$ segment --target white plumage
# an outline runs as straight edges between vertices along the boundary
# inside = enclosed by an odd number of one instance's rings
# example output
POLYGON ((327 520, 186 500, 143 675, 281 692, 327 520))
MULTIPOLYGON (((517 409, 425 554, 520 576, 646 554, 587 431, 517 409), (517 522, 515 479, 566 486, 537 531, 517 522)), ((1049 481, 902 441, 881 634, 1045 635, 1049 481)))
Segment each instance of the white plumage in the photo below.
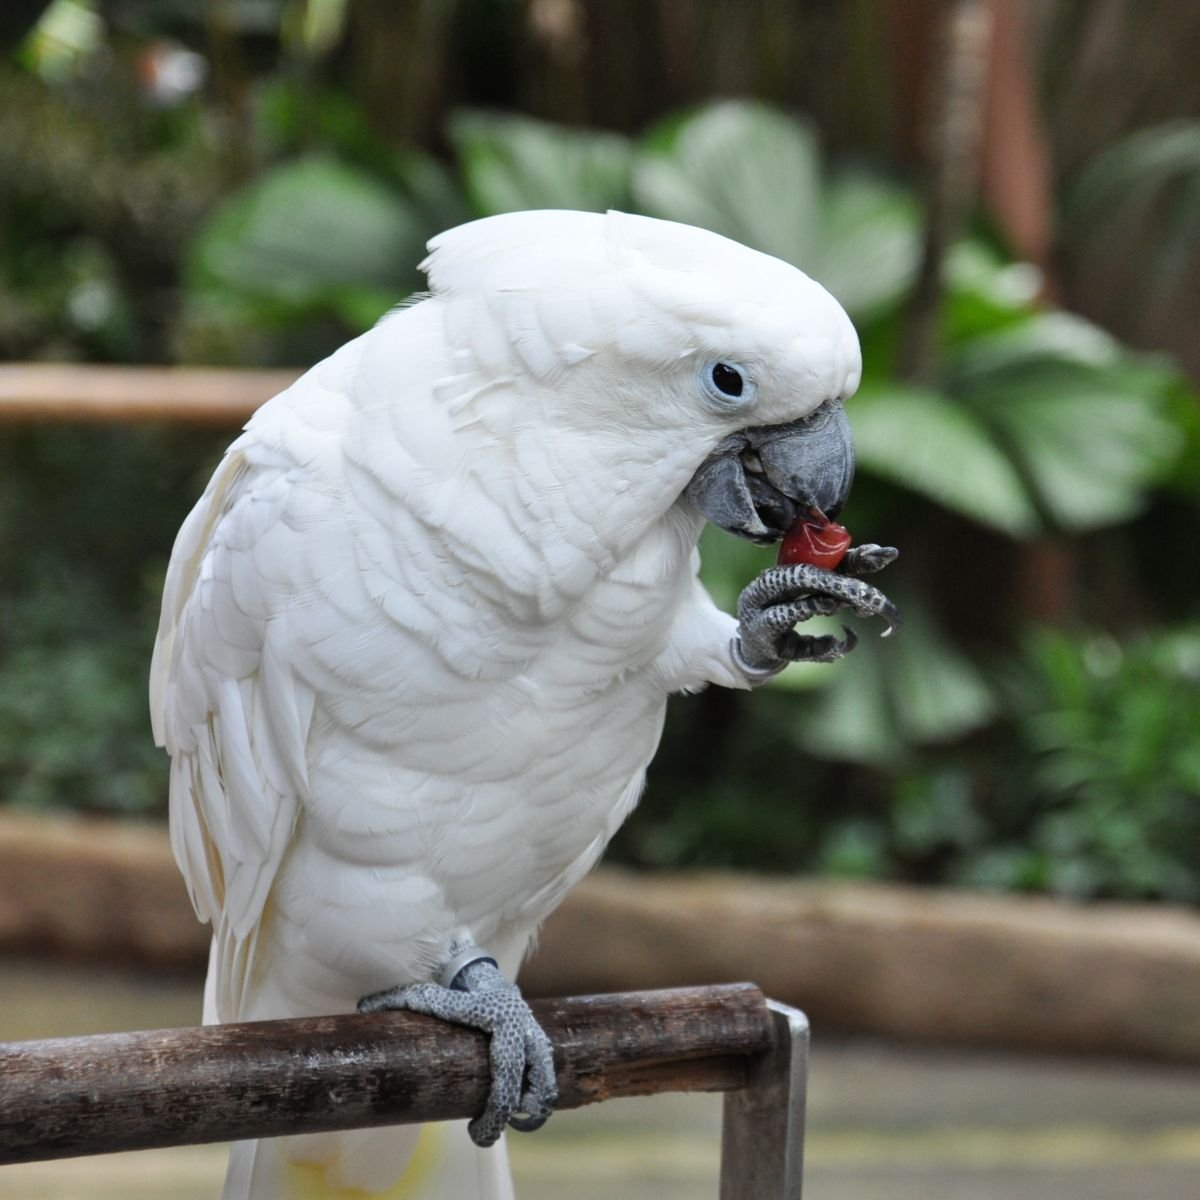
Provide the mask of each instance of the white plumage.
MULTIPOLYGON (((736 621, 715 608, 696 578, 700 514, 679 497, 699 463, 732 430, 795 420, 857 385, 858 343, 841 309, 819 286, 789 266, 697 229, 615 213, 530 212, 480 220, 434 238, 426 265, 432 293, 351 342, 256 412, 180 531, 168 573, 150 688, 155 737, 170 753, 172 844, 200 918, 214 924, 205 1020, 222 1021, 349 1011, 365 993, 430 977, 450 940, 467 932, 512 979, 532 932, 595 861, 636 800, 659 738, 667 694, 708 684, 749 685, 729 652, 736 621), (753 408, 715 406, 696 382, 704 363, 732 359, 755 377, 753 408)), ((289 1188, 386 1187, 405 1167, 415 1132, 388 1130, 239 1147, 225 1195, 283 1197, 289 1188)), ((452 1200, 509 1195, 502 1148, 480 1152, 456 1129, 446 1131, 443 1183, 418 1154, 407 1182, 452 1200)))

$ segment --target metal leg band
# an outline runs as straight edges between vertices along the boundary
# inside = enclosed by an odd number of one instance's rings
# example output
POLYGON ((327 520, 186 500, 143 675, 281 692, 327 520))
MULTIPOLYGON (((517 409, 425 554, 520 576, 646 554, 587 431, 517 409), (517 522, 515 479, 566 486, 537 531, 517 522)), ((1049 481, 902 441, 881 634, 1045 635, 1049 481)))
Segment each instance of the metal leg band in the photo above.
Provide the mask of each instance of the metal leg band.
POLYGON ((457 990, 466 990, 458 984, 459 975, 469 966, 478 962, 486 962, 499 969, 496 960, 473 944, 468 944, 455 953, 440 969, 436 981, 444 987, 457 990))

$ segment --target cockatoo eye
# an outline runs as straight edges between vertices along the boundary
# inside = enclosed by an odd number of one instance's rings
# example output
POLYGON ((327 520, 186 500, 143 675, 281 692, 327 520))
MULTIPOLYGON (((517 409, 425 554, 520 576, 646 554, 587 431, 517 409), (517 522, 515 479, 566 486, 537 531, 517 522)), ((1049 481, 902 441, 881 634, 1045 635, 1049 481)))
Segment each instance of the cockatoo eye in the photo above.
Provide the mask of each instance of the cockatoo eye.
POLYGON ((753 404, 756 390, 744 368, 726 361, 706 363, 701 372, 701 383, 707 397, 714 407, 724 411, 745 409, 753 404))
POLYGON ((735 368, 723 362, 718 362, 713 365, 711 373, 712 380, 717 389, 724 394, 731 397, 740 397, 744 389, 744 381, 740 372, 735 368))

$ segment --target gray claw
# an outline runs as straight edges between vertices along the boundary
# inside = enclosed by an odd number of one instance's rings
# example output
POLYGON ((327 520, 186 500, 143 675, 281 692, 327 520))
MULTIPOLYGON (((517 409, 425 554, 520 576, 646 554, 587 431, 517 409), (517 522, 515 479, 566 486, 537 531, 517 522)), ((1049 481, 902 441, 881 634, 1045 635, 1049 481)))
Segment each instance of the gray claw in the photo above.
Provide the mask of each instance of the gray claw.
POLYGON ((831 663, 837 661, 853 650, 857 644, 858 640, 854 632, 847 627, 843 626, 844 639, 829 635, 812 636, 799 634, 792 631, 783 644, 783 651, 789 662, 831 663))
POLYGON ((398 987, 363 998, 357 1008, 366 1013, 398 1008, 418 1012, 484 1031, 490 1035, 489 1050, 492 1072, 492 1086, 485 1109, 467 1125, 472 1140, 481 1147, 493 1146, 508 1125, 524 1133, 541 1127, 551 1115, 558 1098, 551 1043, 535 1020, 519 989, 502 975, 492 960, 480 957, 459 971, 450 987, 428 982, 398 987), (528 1071, 528 1088, 523 1086, 528 1071))
POLYGON ((842 573, 854 576, 878 572, 896 561, 899 556, 899 549, 873 544, 865 544, 852 548, 848 551, 839 568, 842 573))
POLYGON ((519 1132, 533 1132, 541 1128, 549 1119, 550 1113, 536 1116, 523 1116, 515 1115, 509 1117, 508 1126, 519 1132))
MULTIPOLYGON (((851 634, 844 640, 831 637, 804 637, 794 632, 794 626, 816 615, 827 615, 846 607, 862 617, 881 616, 889 623, 882 636, 888 636, 903 622, 899 610, 882 592, 860 579, 803 563, 766 569, 741 592, 738 604, 738 657, 754 672, 771 671, 790 661, 834 661, 850 651, 857 642, 851 634)), ((889 548, 861 547, 867 551, 881 550, 881 554, 868 553, 861 561, 868 564, 886 557, 889 548)))

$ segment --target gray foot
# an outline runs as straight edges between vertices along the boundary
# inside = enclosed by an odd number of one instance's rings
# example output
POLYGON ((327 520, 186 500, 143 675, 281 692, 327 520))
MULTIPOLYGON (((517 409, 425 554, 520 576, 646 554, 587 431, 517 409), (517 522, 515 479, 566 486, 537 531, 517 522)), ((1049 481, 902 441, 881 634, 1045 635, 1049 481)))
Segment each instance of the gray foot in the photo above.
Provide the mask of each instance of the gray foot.
POLYGON ((551 1115, 558 1097, 551 1043, 537 1023, 518 988, 504 978, 491 958, 478 958, 459 970, 448 987, 437 983, 420 983, 397 987, 365 997, 357 1004, 360 1011, 404 1010, 423 1013, 489 1033, 492 1084, 486 1108, 467 1127, 472 1140, 481 1147, 493 1146, 507 1125, 524 1133, 540 1128, 551 1115))
MULTIPOLYGON (((752 672, 771 673, 794 661, 832 662, 849 652, 858 641, 848 628, 844 637, 798 635, 793 626, 818 615, 829 615, 846 608, 861 617, 882 616, 889 624, 883 635, 888 636, 903 622, 900 612, 882 592, 855 576, 804 564, 767 568, 741 592, 738 604, 739 631, 735 647, 741 662, 752 672)), ((898 556, 893 548, 867 545, 857 548, 857 558, 848 557, 848 567, 860 572, 880 570, 898 556)))

